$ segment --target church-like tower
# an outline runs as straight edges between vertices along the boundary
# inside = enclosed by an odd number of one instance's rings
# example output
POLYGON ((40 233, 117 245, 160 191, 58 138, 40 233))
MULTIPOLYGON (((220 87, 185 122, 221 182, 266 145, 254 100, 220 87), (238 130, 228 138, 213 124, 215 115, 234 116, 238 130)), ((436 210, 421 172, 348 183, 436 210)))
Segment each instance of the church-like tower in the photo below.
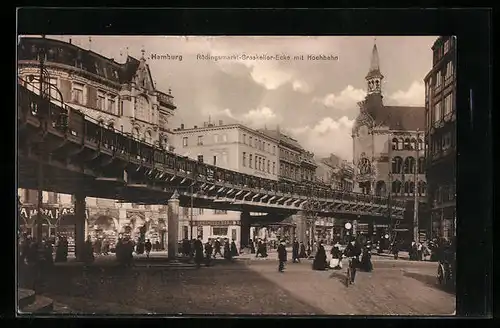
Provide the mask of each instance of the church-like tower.
POLYGON ((369 72, 365 78, 367 82, 367 95, 375 94, 382 95, 382 81, 384 77, 381 73, 380 68, 379 58, 378 51, 376 43, 375 43, 372 50, 371 62, 369 72))

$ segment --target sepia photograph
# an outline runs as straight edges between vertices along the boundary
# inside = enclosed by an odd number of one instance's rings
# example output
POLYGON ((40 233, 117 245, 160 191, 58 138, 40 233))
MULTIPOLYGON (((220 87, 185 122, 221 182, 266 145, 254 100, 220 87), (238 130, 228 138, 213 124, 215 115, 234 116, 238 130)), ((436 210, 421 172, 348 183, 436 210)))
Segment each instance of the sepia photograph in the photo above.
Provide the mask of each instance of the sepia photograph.
POLYGON ((19 35, 17 42, 17 316, 112 315, 270 315, 453 316, 456 312, 456 110, 457 38, 451 35, 403 36, 259 36, 19 35))

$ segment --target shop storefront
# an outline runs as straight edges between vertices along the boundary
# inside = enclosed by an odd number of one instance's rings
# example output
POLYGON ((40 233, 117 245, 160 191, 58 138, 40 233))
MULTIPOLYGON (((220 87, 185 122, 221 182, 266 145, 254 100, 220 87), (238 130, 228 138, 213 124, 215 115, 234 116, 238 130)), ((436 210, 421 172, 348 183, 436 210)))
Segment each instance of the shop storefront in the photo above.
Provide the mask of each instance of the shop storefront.
MULTIPOLYGON (((73 220, 69 221, 65 218, 74 216, 74 209, 70 207, 61 208, 56 206, 52 207, 48 207, 42 208, 42 238, 53 238, 60 234, 67 236, 70 238, 74 238, 74 230, 75 228, 73 220)), ((35 206, 22 206, 21 204, 19 211, 18 224, 20 232, 29 235, 36 236, 36 219, 38 215, 38 212, 35 206)))

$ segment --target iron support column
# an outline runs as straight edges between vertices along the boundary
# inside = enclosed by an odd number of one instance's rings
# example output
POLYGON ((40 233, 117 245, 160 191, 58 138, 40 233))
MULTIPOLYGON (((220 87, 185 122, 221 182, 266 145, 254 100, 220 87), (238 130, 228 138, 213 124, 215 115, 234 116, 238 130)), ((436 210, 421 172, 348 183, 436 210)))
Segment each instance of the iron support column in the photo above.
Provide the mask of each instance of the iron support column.
POLYGON ((171 199, 168 200, 168 244, 168 259, 175 259, 178 253, 178 232, 179 210, 179 200, 177 197, 177 192, 175 192, 171 199))
POLYGON ((74 197, 74 202, 75 224, 75 254, 77 261, 83 261, 84 257, 85 237, 86 215, 86 199, 85 195, 81 194, 75 194, 74 197))

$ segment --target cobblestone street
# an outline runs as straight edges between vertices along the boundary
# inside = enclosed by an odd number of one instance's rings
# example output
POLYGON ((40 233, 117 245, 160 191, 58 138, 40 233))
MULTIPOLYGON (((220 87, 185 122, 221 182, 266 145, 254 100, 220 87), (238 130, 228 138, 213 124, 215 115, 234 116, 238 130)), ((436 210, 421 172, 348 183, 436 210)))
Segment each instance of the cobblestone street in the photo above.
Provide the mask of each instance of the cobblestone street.
POLYGON ((191 264, 170 264, 160 257, 147 260, 143 258, 136 259, 134 267, 125 269, 117 267, 113 257, 98 258, 92 266, 85 269, 77 263, 58 265, 44 276, 44 283, 25 287, 31 288, 78 313, 85 314, 144 314, 149 313, 172 314, 239 314, 348 315, 451 315, 455 309, 455 296, 439 289, 435 284, 435 263, 374 258, 374 273, 358 272, 356 284, 348 288, 344 285, 345 271, 312 271, 310 259, 297 264, 287 263, 285 274, 277 272, 277 263, 271 256, 267 259, 255 259, 251 256, 242 256, 231 263, 216 259, 213 266, 197 269, 191 264))

